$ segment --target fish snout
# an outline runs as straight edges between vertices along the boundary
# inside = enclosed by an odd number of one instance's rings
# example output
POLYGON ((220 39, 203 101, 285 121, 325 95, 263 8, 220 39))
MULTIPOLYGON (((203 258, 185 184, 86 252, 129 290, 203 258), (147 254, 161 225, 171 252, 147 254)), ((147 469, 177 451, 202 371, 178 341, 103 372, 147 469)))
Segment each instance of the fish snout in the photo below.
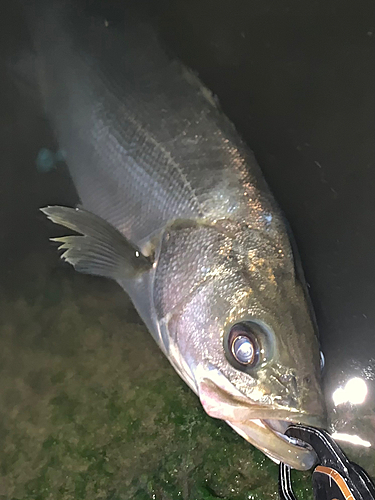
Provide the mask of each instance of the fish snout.
POLYGON ((309 376, 305 376, 302 380, 301 384, 300 401, 300 408, 308 417, 309 421, 309 425, 325 428, 327 425, 327 421, 326 406, 321 388, 318 382, 309 376))
POLYGON ((306 416, 309 421, 304 423, 318 427, 326 427, 326 410, 323 395, 321 389, 317 380, 307 374, 299 377, 293 372, 281 374, 277 379, 282 386, 282 390, 279 399, 279 403, 285 407, 291 408, 306 416))
POLYGON ((302 401, 301 407, 302 407, 304 412, 308 415, 309 421, 309 425, 312 425, 316 427, 323 428, 327 428, 327 416, 323 396, 313 392, 305 397, 302 401))

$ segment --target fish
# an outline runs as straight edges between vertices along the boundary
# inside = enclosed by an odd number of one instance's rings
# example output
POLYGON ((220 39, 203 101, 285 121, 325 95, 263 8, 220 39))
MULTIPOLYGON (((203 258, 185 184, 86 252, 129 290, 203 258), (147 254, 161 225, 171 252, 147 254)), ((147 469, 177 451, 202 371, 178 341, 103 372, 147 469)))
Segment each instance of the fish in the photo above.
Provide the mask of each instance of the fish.
POLYGON ((45 112, 55 133, 80 200, 76 207, 49 206, 41 209, 51 221, 72 230, 73 234, 56 239, 63 258, 78 271, 113 279, 125 290, 152 336, 177 373, 198 396, 203 408, 209 416, 225 421, 241 436, 276 462, 281 461, 300 471, 310 469, 317 459, 314 451, 303 443, 284 436, 284 432, 292 422, 324 428, 326 416, 321 387, 320 350, 317 332, 299 259, 284 217, 263 176, 254 155, 221 109, 216 99, 193 72, 167 54, 149 23, 128 18, 114 26, 99 16, 90 16, 78 5, 51 1, 30 23, 34 46, 35 72, 45 112))

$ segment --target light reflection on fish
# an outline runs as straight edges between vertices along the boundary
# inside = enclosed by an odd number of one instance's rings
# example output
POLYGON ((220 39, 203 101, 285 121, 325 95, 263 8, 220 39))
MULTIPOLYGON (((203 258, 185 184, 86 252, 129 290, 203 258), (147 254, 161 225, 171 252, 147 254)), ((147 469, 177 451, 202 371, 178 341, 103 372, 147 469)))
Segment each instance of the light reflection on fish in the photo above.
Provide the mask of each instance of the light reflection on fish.
POLYGON ((85 16, 67 14, 55 5, 40 15, 34 33, 39 82, 46 112, 53 126, 61 148, 66 152, 68 167, 82 203, 82 208, 48 207, 42 210, 50 219, 83 235, 60 238, 63 257, 79 271, 113 278, 125 289, 154 338, 178 373, 198 395, 207 414, 224 420, 246 439, 275 460, 281 460, 298 469, 308 469, 313 465, 316 454, 281 435, 291 421, 322 427, 325 416, 320 384, 319 347, 302 278, 297 269, 284 221, 251 152, 241 140, 230 122, 217 107, 207 90, 180 63, 169 60, 148 28, 135 23, 126 24, 120 33, 103 21, 85 21, 85 16))

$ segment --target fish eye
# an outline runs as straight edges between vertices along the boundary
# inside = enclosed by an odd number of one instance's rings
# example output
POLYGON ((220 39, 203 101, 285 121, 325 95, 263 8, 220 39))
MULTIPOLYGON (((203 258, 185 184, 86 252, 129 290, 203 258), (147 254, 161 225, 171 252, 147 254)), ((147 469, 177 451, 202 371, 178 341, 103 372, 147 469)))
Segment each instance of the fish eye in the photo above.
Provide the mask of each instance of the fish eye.
POLYGON ((228 350, 233 359, 242 366, 247 367, 253 367, 259 362, 259 353, 260 351, 256 335, 250 325, 246 323, 239 323, 232 326, 227 339, 228 345, 228 350))

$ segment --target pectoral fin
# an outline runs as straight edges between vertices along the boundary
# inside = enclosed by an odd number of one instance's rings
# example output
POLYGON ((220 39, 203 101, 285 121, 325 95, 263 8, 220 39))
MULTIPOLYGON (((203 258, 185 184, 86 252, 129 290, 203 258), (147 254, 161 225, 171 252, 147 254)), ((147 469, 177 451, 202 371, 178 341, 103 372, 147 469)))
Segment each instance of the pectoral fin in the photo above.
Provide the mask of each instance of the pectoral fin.
POLYGON ((152 263, 131 243, 116 229, 105 220, 83 209, 58 206, 48 206, 40 210, 53 222, 82 234, 79 236, 68 236, 51 239, 63 244, 58 248, 64 251, 61 257, 68 262, 79 272, 107 277, 117 280, 135 280, 145 272, 151 269, 152 263))

